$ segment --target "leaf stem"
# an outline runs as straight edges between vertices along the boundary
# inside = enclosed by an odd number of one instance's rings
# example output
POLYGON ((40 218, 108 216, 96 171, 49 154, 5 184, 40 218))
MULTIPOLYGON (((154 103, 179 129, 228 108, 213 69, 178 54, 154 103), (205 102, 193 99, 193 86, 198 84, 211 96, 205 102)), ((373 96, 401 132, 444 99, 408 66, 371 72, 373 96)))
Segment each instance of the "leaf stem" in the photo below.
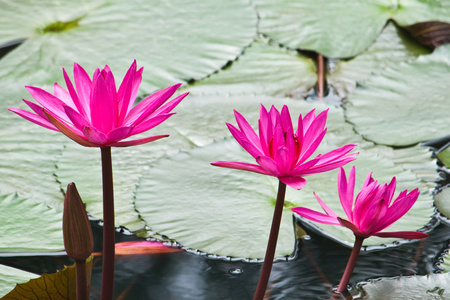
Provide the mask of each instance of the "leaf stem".
POLYGON ((338 287, 337 292, 343 294, 346 290, 349 282, 359 256, 363 242, 365 238, 361 237, 355 236, 355 242, 349 259, 343 275, 340 282, 338 287))
POLYGON ((101 147, 102 173, 103 195, 103 254, 102 275, 101 296, 101 300, 113 300, 114 275, 115 244, 114 205, 113 178, 111 152, 111 147, 101 147))
POLYGON ((88 300, 88 296, 86 272, 86 260, 76 260, 76 299, 79 300, 88 300))
POLYGON ((274 259, 279 230, 284 204, 285 195, 286 189, 286 184, 279 181, 278 191, 272 223, 265 257, 262 269, 257 287, 255 293, 253 300, 262 300, 264 296, 268 283, 274 259))

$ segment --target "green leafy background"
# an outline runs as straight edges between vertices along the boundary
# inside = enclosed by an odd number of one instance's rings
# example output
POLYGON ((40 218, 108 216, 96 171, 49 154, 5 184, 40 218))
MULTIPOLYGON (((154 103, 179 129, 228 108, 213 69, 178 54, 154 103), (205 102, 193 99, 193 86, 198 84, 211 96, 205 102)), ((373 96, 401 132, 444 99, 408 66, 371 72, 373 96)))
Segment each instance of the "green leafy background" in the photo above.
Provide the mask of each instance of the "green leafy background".
MULTIPOLYGON (((287 103, 294 119, 314 108, 320 111, 329 108, 328 133, 317 153, 322 153, 349 143, 358 143, 357 190, 370 170, 379 181, 385 182, 396 176, 399 182, 398 190, 420 188, 421 194, 413 210, 389 230, 416 230, 426 225, 434 213, 432 191, 438 175, 436 162, 427 148, 420 147, 419 142, 448 135, 450 103, 447 99, 450 68, 450 49, 446 45, 431 51, 418 44, 400 27, 428 20, 449 21, 450 5, 449 1, 318 1, 234 0, 217 2, 201 0, 188 1, 60 1, 0 0, 0 45, 7 45, 21 40, 25 41, 0 59, 0 198, 5 221, 1 228, 12 233, 2 238, 1 248, 9 252, 63 250, 62 237, 59 231, 64 189, 69 182, 76 182, 89 214, 102 217, 100 159, 99 149, 83 148, 59 134, 34 125, 7 111, 9 107, 25 108, 22 98, 32 100, 23 85, 39 86, 51 91, 54 81, 64 86, 61 67, 65 66, 70 75, 74 61, 80 64, 90 73, 108 63, 119 82, 134 58, 144 69, 141 97, 177 82, 184 83, 182 90, 192 92, 176 110, 177 114, 148 134, 170 133, 170 137, 146 145, 113 150, 116 211, 116 225, 126 227, 139 235, 171 239, 189 248, 220 255, 259 258, 263 257, 276 191, 276 180, 261 175, 212 167, 209 163, 216 160, 252 161, 251 157, 240 148, 228 132, 224 122, 234 123, 233 109, 239 110, 256 128, 260 103, 280 107, 287 103), (331 92, 338 101, 310 101, 317 78, 313 53, 304 50, 314 51, 329 57, 328 82, 331 92), (22 228, 39 228, 42 237, 22 228)), ((300 192, 289 188, 277 252, 278 256, 291 254, 294 248, 293 222, 289 207, 298 205, 320 209, 312 194, 313 190, 334 209, 339 212, 335 171, 307 178, 308 184, 300 192)), ((316 224, 303 220, 311 228, 347 246, 353 242, 352 234, 342 227, 316 224)), ((437 207, 448 216, 449 193, 445 190, 437 196, 437 207)), ((391 243, 390 239, 367 239, 367 245, 391 243)))

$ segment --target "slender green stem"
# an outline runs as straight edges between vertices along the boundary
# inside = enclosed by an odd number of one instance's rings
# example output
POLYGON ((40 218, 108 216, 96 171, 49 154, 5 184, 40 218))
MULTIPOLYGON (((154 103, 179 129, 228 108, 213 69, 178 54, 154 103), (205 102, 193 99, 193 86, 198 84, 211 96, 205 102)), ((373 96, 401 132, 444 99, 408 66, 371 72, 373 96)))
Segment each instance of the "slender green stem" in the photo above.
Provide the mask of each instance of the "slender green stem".
POLYGON ((272 223, 265 257, 262 269, 259 280, 253 300, 262 300, 264 296, 268 283, 273 263, 281 220, 284 203, 286 188, 286 184, 279 181, 278 191, 272 223))
POLYGON ((86 275, 86 260, 76 260, 76 299, 79 300, 88 300, 87 280, 86 275))
POLYGON ((113 300, 114 276, 115 243, 114 207, 113 178, 112 168, 111 151, 111 147, 101 147, 102 172, 103 190, 103 251, 102 260, 103 258, 102 272, 101 300, 113 300))
POLYGON ((338 287, 337 292, 342 294, 347 288, 347 286, 349 282, 359 256, 363 242, 365 238, 363 237, 359 237, 355 236, 355 242, 349 259, 343 275, 340 282, 338 287))

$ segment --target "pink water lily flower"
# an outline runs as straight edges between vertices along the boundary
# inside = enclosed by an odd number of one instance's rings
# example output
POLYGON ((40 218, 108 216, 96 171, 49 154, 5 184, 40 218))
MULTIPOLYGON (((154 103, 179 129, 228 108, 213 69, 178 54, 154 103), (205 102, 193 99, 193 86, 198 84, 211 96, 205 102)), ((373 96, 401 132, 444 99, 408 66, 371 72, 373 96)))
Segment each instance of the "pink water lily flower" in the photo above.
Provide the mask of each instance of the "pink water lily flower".
POLYGON ((298 126, 295 133, 288 108, 285 104, 280 113, 273 105, 268 113, 265 107, 261 104, 259 124, 259 135, 255 132, 245 118, 235 110, 235 116, 239 129, 227 122, 227 126, 234 137, 245 150, 255 158, 257 165, 243 162, 215 161, 212 165, 255 172, 276 177, 282 182, 296 189, 301 189, 306 183, 305 176, 332 170, 346 164, 355 159, 357 153, 348 153, 357 145, 346 145, 322 155, 320 154, 308 161, 306 160, 316 151, 326 132, 325 126, 328 110, 322 112, 315 117, 315 109, 306 114, 303 119, 301 114, 298 119, 298 126))
POLYGON ((326 213, 324 214, 307 208, 301 207, 292 208, 293 211, 301 216, 314 221, 325 224, 340 225, 348 228, 353 231, 356 237, 366 238, 370 236, 403 238, 412 239, 420 239, 428 236, 426 233, 414 231, 380 232, 402 217, 412 206, 416 201, 420 193, 417 188, 408 193, 407 190, 402 191, 393 201, 396 184, 396 179, 394 176, 389 184, 380 184, 372 178, 372 173, 369 173, 354 202, 355 170, 354 165, 350 171, 348 182, 344 169, 340 168, 338 176, 338 190, 340 201, 348 220, 342 219, 334 212, 316 195, 317 200, 326 213))
POLYGON ((146 131, 158 125, 174 114, 172 110, 188 93, 183 94, 166 103, 172 96, 181 84, 170 86, 151 95, 133 107, 141 81, 143 68, 137 69, 135 60, 128 70, 117 91, 113 74, 107 64, 103 70, 96 69, 92 79, 80 65, 74 64, 74 86, 63 67, 63 73, 67 89, 67 91, 55 82, 53 95, 38 87, 27 86, 26 88, 40 105, 23 99, 33 112, 14 108, 9 109, 22 117, 34 123, 49 129, 61 132, 81 145, 89 147, 106 147, 110 146, 123 147, 147 143, 169 135, 159 135, 133 140, 121 141, 129 137, 146 131))

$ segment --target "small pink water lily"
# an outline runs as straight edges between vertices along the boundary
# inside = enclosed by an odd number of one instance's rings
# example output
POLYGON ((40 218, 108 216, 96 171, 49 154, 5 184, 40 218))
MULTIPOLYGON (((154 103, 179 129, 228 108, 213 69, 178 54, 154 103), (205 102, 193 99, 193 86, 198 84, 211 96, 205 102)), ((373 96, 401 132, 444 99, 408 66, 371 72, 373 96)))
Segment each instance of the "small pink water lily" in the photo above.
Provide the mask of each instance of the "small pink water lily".
POLYGON ((244 117, 235 110, 235 116, 239 129, 227 122, 229 130, 242 147, 254 157, 258 165, 242 162, 215 161, 211 165, 250 171, 276 177, 282 182, 296 189, 301 189, 306 183, 305 176, 332 170, 346 164, 355 159, 357 153, 348 153, 357 145, 346 145, 322 155, 318 155, 313 159, 306 161, 316 150, 323 138, 326 132, 325 126, 328 110, 322 112, 315 117, 315 109, 306 114, 304 118, 300 115, 298 121, 298 129, 294 131, 288 107, 284 105, 280 113, 273 105, 268 113, 265 107, 261 104, 259 124, 259 136, 255 132, 244 117))
POLYGON ((54 87, 54 94, 49 93, 37 87, 27 86, 27 89, 40 105, 23 99, 33 112, 14 108, 9 109, 22 117, 34 123, 49 129, 61 132, 81 145, 89 147, 123 147, 147 143, 169 135, 157 135, 135 140, 121 141, 129 137, 146 131, 158 125, 174 114, 172 110, 188 93, 183 94, 164 104, 175 92, 181 84, 170 86, 151 95, 133 107, 142 77, 143 68, 137 69, 135 60, 128 70, 117 91, 113 74, 107 64, 103 70, 96 69, 92 79, 80 65, 74 63, 74 86, 63 67, 63 73, 67 87, 67 91, 55 82, 54 87))
POLYGON ((348 220, 342 219, 334 212, 316 195, 317 200, 327 214, 325 214, 306 208, 300 207, 292 208, 293 211, 301 216, 314 221, 325 224, 340 225, 348 228, 353 231, 355 237, 366 238, 370 236, 405 238, 410 239, 420 239, 428 236, 426 233, 414 231, 380 232, 402 217, 412 206, 416 201, 420 193, 417 188, 408 193, 407 190, 402 191, 394 201, 393 198, 396 186, 396 179, 394 176, 389 184, 380 185, 377 181, 372 178, 372 173, 369 173, 363 185, 354 202, 355 170, 354 166, 350 170, 348 182, 344 169, 340 168, 338 176, 338 190, 340 201, 348 220))

